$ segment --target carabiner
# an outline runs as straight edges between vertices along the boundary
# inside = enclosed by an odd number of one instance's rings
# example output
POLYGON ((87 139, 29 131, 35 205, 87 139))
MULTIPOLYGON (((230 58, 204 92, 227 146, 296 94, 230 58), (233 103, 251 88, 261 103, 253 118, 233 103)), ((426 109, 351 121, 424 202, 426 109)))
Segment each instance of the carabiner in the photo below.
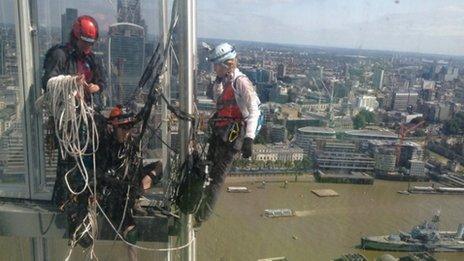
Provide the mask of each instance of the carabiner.
POLYGON ((228 138, 229 142, 233 142, 238 138, 240 131, 240 127, 238 123, 236 122, 234 122, 231 128, 230 127, 228 138))

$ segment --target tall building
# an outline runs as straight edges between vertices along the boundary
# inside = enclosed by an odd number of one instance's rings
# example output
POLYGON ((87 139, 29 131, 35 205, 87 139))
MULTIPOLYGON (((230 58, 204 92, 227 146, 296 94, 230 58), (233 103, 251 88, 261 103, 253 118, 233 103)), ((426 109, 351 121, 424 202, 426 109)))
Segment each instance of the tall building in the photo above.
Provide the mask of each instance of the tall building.
POLYGON ((274 143, 278 143, 282 142, 283 143, 288 141, 288 132, 285 126, 281 125, 272 125, 270 132, 271 140, 274 143))
POLYGON ((280 78, 284 78, 282 77, 286 76, 286 66, 283 64, 279 64, 277 68, 277 77, 280 78))
POLYGON ((425 162, 420 160, 410 160, 410 172, 409 172, 411 176, 424 176, 425 174, 425 162))
POLYGON ((381 90, 383 86, 384 74, 384 70, 378 69, 380 70, 376 70, 373 76, 373 81, 374 89, 381 90))
POLYGON ((319 127, 313 127, 307 126, 309 127, 303 127, 298 129, 296 133, 295 142, 296 145, 303 149, 308 156, 313 142, 314 144, 314 140, 318 141, 319 140, 336 140, 336 133, 333 129, 329 128, 319 127))
POLYGON ((273 82, 274 74, 275 73, 271 70, 264 69, 262 68, 258 68, 257 70, 256 68, 257 74, 257 82, 260 83, 269 83, 273 82))
POLYGON ((23 131, 21 124, 16 121, 9 126, 7 131, 3 134, 0 140, 0 158, 1 180, 6 180, 16 182, 24 182, 25 174, 26 170, 24 162, 24 151, 22 131, 23 131))
POLYGON ((459 68, 450 67, 446 70, 446 74, 444 74, 443 79, 445 81, 452 81, 456 80, 459 76, 459 68))
POLYGON ((393 110, 400 111, 405 111, 407 110, 409 106, 413 106, 415 108, 417 103, 418 97, 418 93, 413 91, 408 91, 410 92, 398 92, 394 94, 393 102, 392 106, 393 110))
POLYGON ((141 26, 145 29, 146 29, 146 27, 144 19, 142 19, 141 12, 141 7, 140 0, 118 0, 117 7, 118 14, 117 21, 119 22, 123 22, 132 23, 141 26))
POLYGON ((354 143, 346 142, 336 142, 326 141, 326 143, 318 148, 312 155, 315 159, 317 167, 321 169, 330 169, 334 170, 347 171, 373 171, 375 163, 374 159, 368 155, 358 151, 354 143))
POLYGON ((302 148, 296 147, 290 147, 284 144, 256 144, 253 148, 252 159, 258 161, 277 161, 277 160, 286 162, 289 161, 293 162, 294 161, 301 161, 304 157, 304 152, 302 148))
POLYGON ((396 163, 396 153, 395 148, 391 147, 380 147, 374 151, 375 167, 375 171, 382 174, 385 174, 389 172, 393 172, 395 171, 396 163))
POLYGON ((62 42, 63 44, 68 42, 69 40, 70 32, 73 24, 76 19, 77 19, 78 15, 78 11, 77 9, 67 8, 64 14, 61 15, 61 36, 62 42))
POLYGON ((5 43, 4 41, 0 41, 0 75, 2 75, 6 74, 6 68, 5 63, 6 65, 5 58, 5 43))
POLYGON ((274 71, 262 68, 246 68, 246 67, 242 69, 242 71, 252 82, 256 84, 263 83, 271 83, 275 82, 275 76, 274 71))
POLYGON ((109 85, 109 105, 111 106, 117 103, 126 104, 133 100, 137 85, 144 67, 145 47, 145 31, 142 26, 131 23, 123 22, 111 25, 109 29, 108 48, 108 58, 110 62, 109 71, 110 80, 109 85))
POLYGON ((450 103, 448 103, 442 102, 444 103, 439 103, 438 106, 439 110, 438 111, 438 121, 446 121, 451 119, 452 117, 452 111, 451 107, 452 107, 450 103))
POLYGON ((357 107, 361 109, 366 109, 364 110, 372 111, 376 110, 379 106, 379 104, 377 101, 376 97, 374 96, 363 95, 363 96, 357 98, 357 107))
POLYGON ((288 93, 288 88, 284 86, 275 86, 275 88, 271 90, 269 98, 270 101, 278 103, 283 103, 281 104, 287 103, 289 98, 288 93))

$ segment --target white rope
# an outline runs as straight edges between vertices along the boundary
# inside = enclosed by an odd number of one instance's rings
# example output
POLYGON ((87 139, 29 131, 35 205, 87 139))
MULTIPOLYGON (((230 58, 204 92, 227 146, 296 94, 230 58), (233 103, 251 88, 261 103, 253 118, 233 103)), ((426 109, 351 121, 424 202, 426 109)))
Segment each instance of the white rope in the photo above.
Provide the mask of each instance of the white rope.
POLYGON ((93 116, 94 112, 93 107, 85 102, 84 97, 85 97, 84 86, 78 83, 78 76, 62 75, 51 78, 46 85, 49 90, 47 93, 47 97, 50 101, 51 106, 50 110, 54 118, 55 134, 59 142, 62 159, 66 159, 66 154, 75 159, 76 165, 65 174, 64 179, 69 191, 74 195, 78 195, 84 192, 88 186, 89 180, 89 175, 84 163, 84 156, 94 155, 98 148, 99 140, 97 129, 93 116), (69 183, 68 175, 75 172, 77 168, 85 183, 84 187, 79 191, 74 191, 71 187, 69 183), (82 138, 83 130, 85 130, 85 136, 82 138), (93 145, 89 153, 89 145, 93 145))
POLYGON ((93 198, 89 203, 87 215, 75 230, 72 236, 71 247, 65 260, 69 260, 76 243, 87 234, 92 240, 92 245, 89 252, 91 260, 95 257, 98 260, 94 250, 94 243, 97 236, 98 227, 97 218, 97 208, 95 203, 97 182, 96 173, 96 162, 95 153, 98 149, 99 140, 97 127, 94 119, 93 98, 91 97, 90 105, 86 103, 84 99, 85 95, 83 83, 79 83, 78 76, 62 75, 49 79, 47 85, 49 91, 46 98, 50 101, 50 111, 54 120, 54 124, 55 134, 60 146, 62 160, 69 156, 73 158, 77 164, 64 174, 64 180, 69 192, 76 196, 88 189, 93 198), (84 187, 79 191, 74 191, 69 183, 68 175, 74 174, 77 169, 84 181, 84 187), (89 174, 84 163, 84 157, 92 155, 93 171, 93 188, 89 188, 89 174))
MULTIPOLYGON (((126 244, 135 248, 147 251, 176 251, 190 246, 195 240, 195 234, 188 243, 182 246, 171 248, 158 249, 142 247, 126 241, 119 231, 124 220, 126 213, 130 188, 128 188, 124 210, 123 217, 117 230, 97 200, 97 193, 96 164, 95 153, 98 149, 99 139, 97 129, 94 118, 93 99, 90 106, 84 100, 85 94, 83 85, 79 84, 77 76, 66 76, 62 75, 52 78, 48 81, 47 86, 50 90, 47 94, 48 98, 51 99, 51 106, 50 110, 54 118, 55 133, 60 145, 62 159, 66 159, 66 154, 75 159, 76 165, 67 172, 64 176, 65 183, 69 191, 74 195, 82 194, 87 188, 93 197, 88 207, 88 212, 83 221, 74 232, 70 250, 66 259, 67 261, 71 256, 72 250, 78 241, 87 233, 92 240, 92 246, 90 250, 90 259, 97 258, 94 251, 95 240, 97 237, 98 226, 97 221, 97 209, 99 209, 119 238, 126 244), (79 191, 74 191, 71 187, 68 180, 68 175, 75 172, 77 169, 85 182, 84 187, 79 191), (89 174, 84 163, 84 156, 93 155, 93 190, 89 186, 89 174), (77 232, 81 227, 85 227, 78 237, 77 232), (81 137, 82 130, 85 130, 85 137, 81 137), (90 140, 92 147, 89 152, 90 140)), ((178 21, 177 6, 177 0, 174 0, 169 35, 169 39, 171 39, 173 29, 178 21)), ((126 166, 125 175, 127 174, 129 162, 125 162, 126 166)), ((172 42, 169 48, 172 48, 172 42)))

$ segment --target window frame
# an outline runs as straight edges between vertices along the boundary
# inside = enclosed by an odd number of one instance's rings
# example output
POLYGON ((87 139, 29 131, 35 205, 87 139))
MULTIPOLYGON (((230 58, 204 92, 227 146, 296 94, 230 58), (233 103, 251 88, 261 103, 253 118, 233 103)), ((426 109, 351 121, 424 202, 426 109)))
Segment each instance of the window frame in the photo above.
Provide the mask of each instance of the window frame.
POLYGON ((24 16, 24 11, 28 11, 29 9, 27 2, 23 0, 14 1, 13 5, 16 45, 16 53, 18 72, 18 88, 21 95, 19 100, 21 108, 21 115, 18 115, 22 126, 23 152, 24 157, 23 162, 25 164, 24 183, 12 184, 0 184, 0 197, 17 198, 30 198, 31 194, 30 185, 30 175, 32 167, 31 162, 32 149, 30 145, 30 139, 31 137, 29 121, 28 97, 30 87, 33 82, 30 77, 31 72, 33 72, 33 67, 27 63, 32 54, 28 46, 30 42, 27 41, 29 36, 27 32, 28 28, 28 17, 24 16))

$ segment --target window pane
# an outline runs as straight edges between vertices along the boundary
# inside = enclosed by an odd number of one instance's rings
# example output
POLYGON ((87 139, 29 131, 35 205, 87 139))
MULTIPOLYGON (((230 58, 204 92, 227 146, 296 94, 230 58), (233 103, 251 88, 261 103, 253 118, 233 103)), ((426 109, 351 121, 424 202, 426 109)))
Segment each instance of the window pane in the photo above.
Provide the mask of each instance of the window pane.
POLYGON ((10 237, 0 236, 0 260, 31 260, 32 256, 31 255, 31 251, 33 246, 31 244, 31 239, 29 238, 14 236, 16 237, 10 237))
POLYGON ((20 59, 14 13, 15 14, 14 0, 8 0, 0 2, 0 185, 7 184, 9 189, 11 184, 23 184, 25 180, 26 165, 24 152, 25 152, 23 140, 24 135, 23 120, 23 93, 18 73, 19 59, 20 59))
MULTIPOLYGON (((91 1, 69 1, 46 0, 37 2, 38 12, 38 30, 39 52, 40 62, 39 75, 43 74, 43 66, 47 50, 56 45, 64 45, 69 44, 73 23, 80 15, 89 15, 96 19, 99 27, 99 38, 92 47, 97 62, 101 64, 102 70, 102 77, 107 85, 103 86, 101 113, 106 117, 114 105, 121 104, 131 108, 137 111, 143 105, 145 96, 140 95, 136 87, 145 65, 158 42, 159 12, 158 1, 109 1, 105 0, 91 1)), ((56 176, 56 167, 58 156, 58 149, 54 142, 53 123, 49 122, 49 115, 43 115, 44 153, 45 181, 50 192, 56 176)), ((153 157, 159 155, 160 142, 156 140, 150 143, 145 150, 153 157)), ((159 117, 160 113, 153 113, 153 117, 159 117)))

